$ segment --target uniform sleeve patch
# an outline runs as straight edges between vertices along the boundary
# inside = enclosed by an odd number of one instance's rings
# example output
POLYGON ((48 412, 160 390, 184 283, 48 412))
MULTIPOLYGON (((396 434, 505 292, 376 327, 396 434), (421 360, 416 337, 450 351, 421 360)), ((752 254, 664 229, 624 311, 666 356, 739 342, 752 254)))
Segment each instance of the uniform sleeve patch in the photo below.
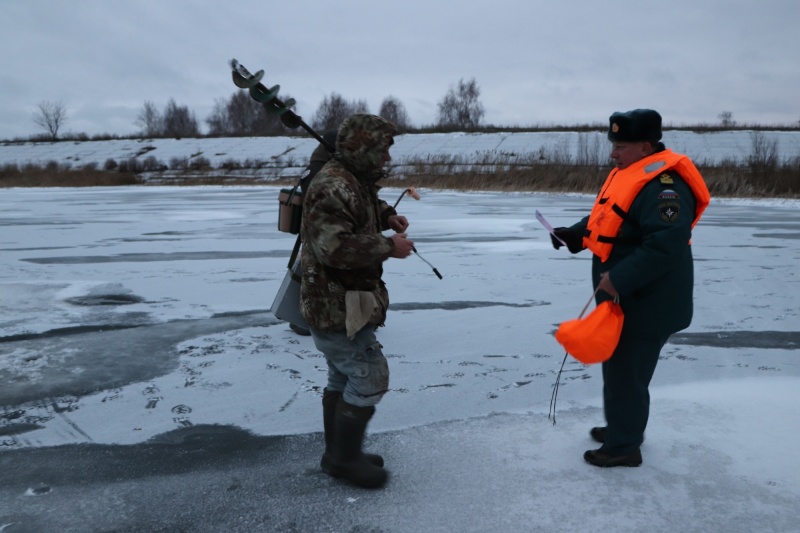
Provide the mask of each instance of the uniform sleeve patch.
POLYGON ((680 198, 677 192, 671 189, 666 189, 661 191, 658 197, 658 201, 676 201, 680 198))
POLYGON ((666 201, 659 204, 659 210, 661 219, 668 223, 673 223, 678 219, 680 208, 679 202, 666 201))
POLYGON ((667 173, 663 173, 659 178, 661 184, 666 185, 670 185, 674 184, 673 178, 667 173))

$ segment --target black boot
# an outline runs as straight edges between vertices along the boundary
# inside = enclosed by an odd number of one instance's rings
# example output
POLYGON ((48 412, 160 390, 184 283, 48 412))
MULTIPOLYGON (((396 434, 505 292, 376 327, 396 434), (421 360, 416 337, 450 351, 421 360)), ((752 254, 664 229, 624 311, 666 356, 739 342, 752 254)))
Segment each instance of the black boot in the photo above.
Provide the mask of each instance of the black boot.
MULTIPOLYGON (((331 459, 333 455, 333 443, 335 427, 335 421, 336 407, 341 398, 341 393, 325 389, 323 392, 322 402, 323 408, 323 420, 325 440, 325 450, 320 462, 320 467, 324 472, 333 477, 341 477, 341 473, 331 464, 331 459)), ((376 454, 364 453, 364 457, 371 463, 379 467, 384 467, 384 462, 382 456, 376 454)))
POLYGON ((337 406, 335 417, 335 426, 333 442, 333 452, 330 456, 330 468, 341 477, 357 485, 368 488, 375 488, 382 487, 388 479, 388 472, 368 460, 362 452, 362 447, 367 425, 375 411, 375 407, 360 407, 348 404, 342 399, 337 406))
POLYGON ((584 457, 585 461, 595 466, 602 467, 614 467, 618 466, 633 467, 639 467, 642 463, 642 456, 639 448, 625 455, 611 455, 601 449, 589 450, 584 453, 584 457))
POLYGON ((590 431, 590 435, 592 439, 601 444, 605 442, 606 438, 607 431, 607 427, 593 427, 590 431))

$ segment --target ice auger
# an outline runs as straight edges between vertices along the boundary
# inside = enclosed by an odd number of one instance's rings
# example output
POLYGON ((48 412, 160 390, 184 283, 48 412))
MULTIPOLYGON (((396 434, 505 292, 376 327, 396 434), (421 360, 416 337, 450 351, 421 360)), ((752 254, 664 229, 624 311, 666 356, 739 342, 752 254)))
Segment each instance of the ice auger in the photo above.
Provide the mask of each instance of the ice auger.
MULTIPOLYGON (((335 153, 335 147, 326 141, 307 124, 290 108, 297 102, 291 98, 284 102, 278 98, 280 85, 275 85, 269 89, 261 82, 265 73, 263 69, 253 74, 235 59, 231 59, 229 63, 232 71, 233 82, 237 87, 248 90, 251 97, 262 104, 267 111, 277 115, 285 126, 291 129, 301 127, 322 144, 331 154, 335 153)), ((413 247, 413 252, 422 260, 431 267, 437 278, 443 279, 441 274, 431 263, 426 260, 413 247)), ((296 244, 289 261, 289 268, 291 271, 300 243, 300 236, 298 235, 296 244)), ((290 199, 282 204, 289 207, 292 197, 296 196, 297 185, 289 197, 290 199)), ((400 200, 410 189, 406 189, 397 200, 395 207, 400 200)))
POLYGON ((233 82, 237 87, 248 90, 251 97, 263 105, 267 112, 277 115, 285 126, 291 129, 301 127, 321 143, 331 153, 335 153, 335 147, 326 141, 307 124, 290 108, 297 102, 291 98, 284 102, 278 96, 280 85, 275 85, 268 89, 261 81, 264 76, 264 70, 260 70, 253 74, 235 59, 231 59, 229 63, 232 71, 233 82))

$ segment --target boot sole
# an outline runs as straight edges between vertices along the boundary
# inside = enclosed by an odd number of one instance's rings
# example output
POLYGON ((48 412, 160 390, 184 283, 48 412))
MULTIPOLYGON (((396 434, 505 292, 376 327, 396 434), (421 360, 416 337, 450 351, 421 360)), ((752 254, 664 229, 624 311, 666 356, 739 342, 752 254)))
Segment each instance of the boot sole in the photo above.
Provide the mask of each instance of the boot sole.
POLYGON ((380 468, 375 467, 380 474, 376 477, 364 478, 359 476, 356 470, 345 467, 339 467, 329 462, 322 470, 335 479, 340 479, 345 480, 355 485, 365 488, 379 488, 384 486, 388 480, 388 472, 380 468))
MULTIPOLYGON (((335 466, 330 459, 327 453, 321 457, 320 466, 321 470, 328 475, 335 478, 341 478, 343 475, 341 468, 335 466)), ((384 460, 380 455, 374 454, 364 454, 365 459, 375 466, 383 468, 384 464, 384 460)))
POLYGON ((601 457, 597 457, 594 450, 590 450, 584 453, 584 460, 591 465, 603 468, 618 467, 618 466, 627 467, 639 467, 642 463, 642 459, 641 454, 633 454, 626 456, 616 457, 605 455, 605 454, 601 457))

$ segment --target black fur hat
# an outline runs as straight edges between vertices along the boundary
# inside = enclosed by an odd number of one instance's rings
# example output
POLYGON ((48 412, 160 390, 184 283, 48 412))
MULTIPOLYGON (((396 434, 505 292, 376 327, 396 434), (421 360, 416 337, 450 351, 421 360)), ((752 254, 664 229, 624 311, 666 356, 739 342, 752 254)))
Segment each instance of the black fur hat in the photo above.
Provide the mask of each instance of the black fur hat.
POLYGON ((609 119, 609 123, 608 139, 613 142, 634 142, 647 141, 654 144, 660 140, 662 136, 662 120, 659 113, 650 109, 635 109, 635 110, 624 112, 614 112, 609 119))

